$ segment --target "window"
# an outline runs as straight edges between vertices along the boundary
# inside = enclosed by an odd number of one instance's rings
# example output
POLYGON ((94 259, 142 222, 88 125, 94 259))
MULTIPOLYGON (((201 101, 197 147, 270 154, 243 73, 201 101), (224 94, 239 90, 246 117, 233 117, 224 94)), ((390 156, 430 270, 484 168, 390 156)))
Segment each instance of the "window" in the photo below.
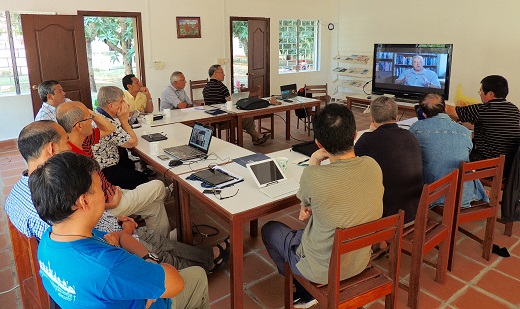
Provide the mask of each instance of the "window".
POLYGON ((319 69, 318 64, 318 56, 319 28, 318 30, 319 21, 307 20, 280 20, 279 25, 279 73, 310 71, 315 71, 319 69))
POLYGON ((28 71, 22 32, 20 14, 12 13, 8 11, 0 11, 0 95, 9 94, 18 94, 29 93, 29 88, 28 71))

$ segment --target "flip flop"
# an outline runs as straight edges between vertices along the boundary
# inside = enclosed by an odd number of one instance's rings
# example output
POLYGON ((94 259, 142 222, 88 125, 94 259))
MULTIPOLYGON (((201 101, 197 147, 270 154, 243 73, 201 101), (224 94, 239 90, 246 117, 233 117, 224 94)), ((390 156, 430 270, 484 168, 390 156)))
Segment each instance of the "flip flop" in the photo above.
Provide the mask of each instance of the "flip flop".
POLYGON ((229 235, 224 241, 226 245, 226 246, 225 250, 220 243, 215 244, 219 250, 219 254, 214 260, 214 266, 207 272, 210 274, 214 273, 217 270, 227 263, 229 256, 230 252, 230 248, 229 235))
POLYGON ((253 142, 253 145, 259 145, 265 143, 271 136, 271 134, 269 133, 264 134, 260 139, 259 139, 255 142, 253 142))

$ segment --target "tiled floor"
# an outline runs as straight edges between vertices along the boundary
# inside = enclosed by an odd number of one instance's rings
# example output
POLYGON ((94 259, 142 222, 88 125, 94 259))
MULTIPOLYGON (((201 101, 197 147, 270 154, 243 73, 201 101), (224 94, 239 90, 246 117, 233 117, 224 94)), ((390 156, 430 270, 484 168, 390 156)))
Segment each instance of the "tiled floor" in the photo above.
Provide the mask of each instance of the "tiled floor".
MULTIPOLYGON (((496 224, 495 243, 502 247, 507 247, 511 254, 511 258, 501 258, 494 254, 489 262, 481 258, 481 248, 477 243, 461 236, 457 242, 456 264, 453 272, 449 273, 446 285, 440 285, 434 282, 434 269, 429 266, 423 266, 421 279, 420 308, 520 308, 520 225, 515 224, 513 237, 502 236, 503 225, 496 224)), ((248 235, 249 230, 244 230, 245 243, 244 272, 244 308, 283 308, 283 277, 278 275, 260 239, 251 239, 248 235)), ((0 210, 0 308, 21 308, 19 297, 20 293, 18 288, 6 293, 1 293, 12 288, 17 284, 8 231, 4 212, 0 210)), ((4 197, 0 196, 0 203, 4 202, 13 185, 18 180, 25 164, 13 143, 0 147, 0 179, 4 197)), ((230 308, 229 285, 229 265, 209 277, 209 294, 212 308, 230 308)), ((195 201, 193 206, 197 211, 192 211, 194 224, 207 224, 219 229, 219 234, 202 240, 195 235, 194 241, 202 241, 202 245, 210 245, 226 236, 229 226, 216 216, 206 211, 195 201)), ((276 138, 261 146, 253 146, 250 140, 245 139, 245 147, 253 151, 267 153, 287 148, 298 141, 285 141, 282 118, 276 117, 276 138)), ((303 228, 304 224, 297 219, 298 205, 289 209, 260 219, 260 226, 270 220, 280 220, 294 228, 303 228)), ((354 108, 359 131, 369 127, 369 116, 362 114, 362 110, 354 108)), ((296 130, 296 118, 292 117, 292 136, 300 140, 310 140, 301 128, 296 130)), ((410 259, 403 254, 401 272, 402 280, 408 280, 410 259)), ((399 290, 399 308, 406 308, 406 292, 399 290)), ((471 224, 466 227, 483 234, 483 224, 471 224)), ((383 301, 377 301, 366 308, 384 308, 383 301)), ((201 232, 211 234, 212 231, 200 226, 201 232)), ((384 266, 385 260, 381 259, 379 263, 384 266)), ((319 304, 314 308, 322 308, 319 304)))

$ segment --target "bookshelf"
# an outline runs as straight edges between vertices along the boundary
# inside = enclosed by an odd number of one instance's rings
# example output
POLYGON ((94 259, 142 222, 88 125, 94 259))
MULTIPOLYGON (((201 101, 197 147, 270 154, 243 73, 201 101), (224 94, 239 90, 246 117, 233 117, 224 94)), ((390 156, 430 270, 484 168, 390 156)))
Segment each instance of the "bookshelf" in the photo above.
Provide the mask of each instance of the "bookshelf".
MULTIPOLYGON (((398 77, 402 73, 405 71, 413 68, 413 57, 417 54, 413 53, 403 53, 385 52, 381 52, 377 54, 376 71, 380 72, 384 72, 383 75, 394 76, 398 77)), ((424 60, 424 68, 434 71, 438 76, 439 74, 438 68, 439 64, 438 54, 431 54, 426 53, 420 54, 424 60)))
MULTIPOLYGON (((345 101, 347 96, 351 94, 363 93, 363 86, 372 79, 372 54, 366 53, 357 53, 345 52, 339 54, 333 58, 332 73, 334 75, 333 80, 333 84, 335 87, 334 93, 330 96, 336 101, 345 101)), ((367 84, 365 91, 369 92, 371 87, 367 84)))

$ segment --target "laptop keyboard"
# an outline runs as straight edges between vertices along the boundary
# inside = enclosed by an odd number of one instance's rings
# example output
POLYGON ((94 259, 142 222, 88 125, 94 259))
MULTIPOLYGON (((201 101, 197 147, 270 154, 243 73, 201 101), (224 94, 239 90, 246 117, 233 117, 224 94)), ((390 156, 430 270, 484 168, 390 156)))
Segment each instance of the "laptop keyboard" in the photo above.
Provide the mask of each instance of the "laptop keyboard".
POLYGON ((194 158, 199 157, 203 153, 198 150, 194 148, 187 145, 181 145, 183 146, 179 146, 167 148, 164 149, 164 152, 182 160, 185 160, 194 158))
POLYGON ((260 191, 270 197, 273 198, 298 190, 299 188, 299 183, 291 180, 287 180, 280 183, 275 184, 267 186, 267 187, 260 188, 260 191))

